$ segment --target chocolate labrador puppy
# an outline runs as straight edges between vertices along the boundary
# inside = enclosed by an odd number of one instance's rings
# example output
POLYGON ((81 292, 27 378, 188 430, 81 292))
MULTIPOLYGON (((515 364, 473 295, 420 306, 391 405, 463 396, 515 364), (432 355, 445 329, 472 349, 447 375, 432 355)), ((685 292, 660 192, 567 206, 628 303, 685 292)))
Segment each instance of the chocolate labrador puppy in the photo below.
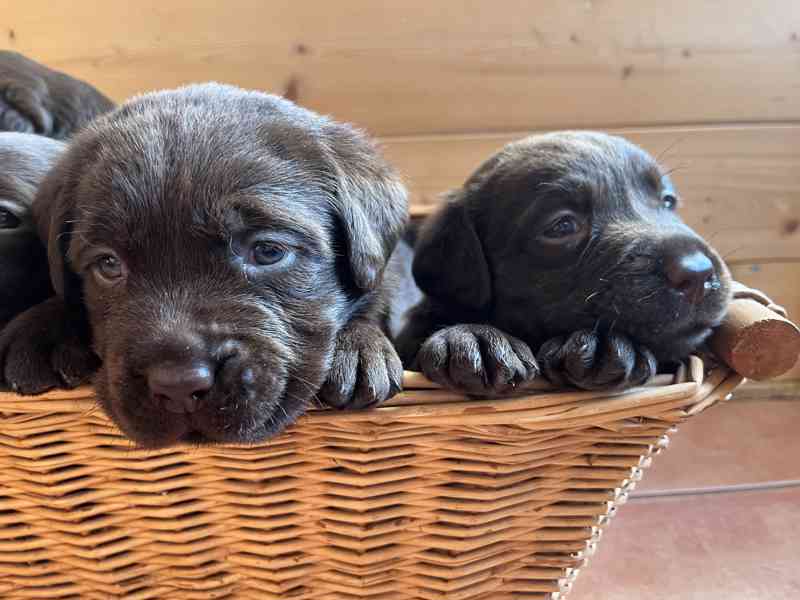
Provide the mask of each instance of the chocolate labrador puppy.
POLYGON ((426 298, 412 310, 397 345, 404 362, 421 369, 430 379, 472 394, 502 394, 542 372, 554 382, 588 389, 625 387, 644 383, 656 370, 657 362, 683 358, 705 340, 724 315, 730 295, 730 274, 718 254, 677 216, 678 194, 669 178, 650 155, 622 138, 592 132, 568 132, 530 137, 509 145, 483 164, 461 188, 449 194, 445 206, 424 225, 416 246, 413 273, 426 298))
POLYGON ((19 133, 0 132, 0 327, 4 326, 15 315, 40 302, 52 294, 48 273, 46 253, 38 237, 31 212, 31 205, 39 184, 64 149, 63 143, 38 136, 19 133))
POLYGON ((54 383, 69 384, 60 373, 91 370, 81 353, 90 330, 92 347, 103 363, 93 381, 102 407, 127 435, 144 446, 157 447, 181 441, 250 443, 264 440, 293 422, 316 397, 334 407, 362 407, 384 400, 400 389, 403 368, 385 332, 391 281, 383 273, 407 220, 406 191, 398 177, 363 132, 313 113, 279 97, 214 83, 143 95, 91 123, 76 139, 41 187, 34 206, 41 235, 47 242, 51 277, 60 301, 38 306, 14 321, 0 343, 5 380, 23 393, 40 392, 54 383), (30 336, 32 323, 53 322, 60 335, 46 344, 30 336))
POLYGON ((0 51, 0 130, 38 134, 56 139, 66 139, 82 128, 98 115, 103 114, 114 108, 113 102, 89 84, 57 71, 52 70, 18 53, 10 51, 0 51))

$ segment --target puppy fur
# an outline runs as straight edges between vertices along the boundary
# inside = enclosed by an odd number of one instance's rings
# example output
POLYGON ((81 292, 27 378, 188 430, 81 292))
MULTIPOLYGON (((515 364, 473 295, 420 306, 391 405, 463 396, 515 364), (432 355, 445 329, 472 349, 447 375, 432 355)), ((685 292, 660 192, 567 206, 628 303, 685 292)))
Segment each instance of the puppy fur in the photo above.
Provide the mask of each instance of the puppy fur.
POLYGON ((316 398, 334 407, 361 407, 382 401, 401 389, 402 365, 386 335, 391 279, 384 269, 408 219, 405 187, 365 134, 274 96, 216 84, 205 84, 140 96, 89 125, 75 140, 40 189, 34 207, 40 233, 47 243, 51 276, 60 303, 37 307, 15 321, 14 333, 2 339, 5 380, 24 393, 41 392, 64 372, 75 374, 95 367, 81 351, 89 339, 102 364, 93 380, 102 406, 123 432, 143 446, 156 447, 183 441, 241 443, 260 442, 292 423, 316 398), (26 334, 29 319, 55 322, 63 337, 44 349, 26 334), (32 362, 51 366, 42 377, 25 366, 32 362), (180 386, 202 386, 201 393, 180 393, 180 386))
POLYGON ((11 51, 0 51, 0 130, 5 131, 32 133, 56 139, 67 139, 96 117, 113 109, 115 104, 95 88, 66 74, 52 70, 18 53, 11 51))
POLYGON ((509 145, 479 167, 462 188, 447 194, 445 206, 423 226, 415 251, 413 273, 426 298, 412 310, 396 344, 405 364, 423 370, 428 377, 461 391, 477 394, 500 394, 535 377, 542 370, 553 381, 589 389, 626 387, 643 383, 654 374, 658 361, 667 362, 685 357, 703 341, 724 316, 730 294, 730 274, 718 254, 676 215, 678 197, 671 180, 650 155, 622 138, 591 132, 563 132, 530 137, 509 145))
POLYGON ((63 143, 38 136, 18 133, 0 132, 0 326, 4 326, 15 315, 40 302, 52 294, 48 274, 46 253, 38 237, 31 212, 31 207, 37 188, 64 148, 63 143))

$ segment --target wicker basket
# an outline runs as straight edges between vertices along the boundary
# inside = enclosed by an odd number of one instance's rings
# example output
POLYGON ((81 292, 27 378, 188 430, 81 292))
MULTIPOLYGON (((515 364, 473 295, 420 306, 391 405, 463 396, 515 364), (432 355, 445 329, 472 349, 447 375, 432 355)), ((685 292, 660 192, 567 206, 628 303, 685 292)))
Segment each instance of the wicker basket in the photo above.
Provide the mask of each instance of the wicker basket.
POLYGON ((526 396, 492 401, 470 400, 436 388, 417 374, 406 374, 406 391, 383 408, 360 412, 315 411, 273 442, 257 447, 188 447, 157 451, 136 450, 96 408, 90 389, 53 393, 33 399, 0 393, 0 598, 89 599, 195 599, 222 598, 344 600, 356 599, 495 600, 563 597, 608 520, 675 425, 729 395, 743 378, 720 366, 707 373, 701 360, 693 356, 676 376, 660 376, 652 386, 617 394, 530 390, 526 396))

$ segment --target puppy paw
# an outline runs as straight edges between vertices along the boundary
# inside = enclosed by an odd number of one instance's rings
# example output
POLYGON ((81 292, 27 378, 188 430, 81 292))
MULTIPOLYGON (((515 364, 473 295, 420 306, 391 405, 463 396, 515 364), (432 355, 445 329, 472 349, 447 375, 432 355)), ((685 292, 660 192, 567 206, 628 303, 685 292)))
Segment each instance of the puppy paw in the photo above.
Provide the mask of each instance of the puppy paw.
POLYGON ((87 342, 72 327, 62 300, 55 296, 17 316, 0 334, 0 363, 3 383, 17 393, 28 395, 38 394, 54 388, 73 388, 87 382, 99 365, 99 360, 91 350, 87 342))
POLYGON ((402 387, 403 366, 393 346, 381 329, 373 324, 364 322, 356 322, 348 327, 339 335, 331 367, 326 381, 317 395, 323 404, 340 409, 359 409, 378 404, 394 396, 402 387))
POLYGON ((526 343, 491 326, 474 324, 452 326, 438 331, 423 343, 417 354, 416 362, 421 371, 431 380, 455 390, 473 395, 492 396, 506 394, 518 386, 534 379, 539 374, 539 368, 531 350, 526 343))
POLYGON ((657 362, 652 352, 648 349, 637 344, 626 336, 614 333, 602 336, 591 330, 580 330, 568 336, 561 336, 549 340, 542 345, 537 355, 544 375, 553 383, 559 385, 570 385, 589 390, 612 389, 622 389, 642 385, 656 374, 657 362))
POLYGON ((47 135, 51 133, 53 126, 52 116, 45 108, 41 99, 40 85, 0 81, 0 130, 28 133, 36 133, 47 135))

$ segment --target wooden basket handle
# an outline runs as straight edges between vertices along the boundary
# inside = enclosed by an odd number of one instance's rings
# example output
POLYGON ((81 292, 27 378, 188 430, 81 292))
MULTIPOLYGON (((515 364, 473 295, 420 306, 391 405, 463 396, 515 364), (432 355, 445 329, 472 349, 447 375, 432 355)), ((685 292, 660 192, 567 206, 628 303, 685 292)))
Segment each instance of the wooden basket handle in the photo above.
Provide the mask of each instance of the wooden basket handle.
POLYGON ((755 380, 762 380, 776 377, 789 371, 796 363, 800 354, 800 328, 786 318, 786 310, 775 304, 762 292, 748 288, 738 282, 734 282, 733 297, 727 314, 723 322, 714 333, 709 341, 710 348, 718 357, 732 369, 744 377, 755 380))

